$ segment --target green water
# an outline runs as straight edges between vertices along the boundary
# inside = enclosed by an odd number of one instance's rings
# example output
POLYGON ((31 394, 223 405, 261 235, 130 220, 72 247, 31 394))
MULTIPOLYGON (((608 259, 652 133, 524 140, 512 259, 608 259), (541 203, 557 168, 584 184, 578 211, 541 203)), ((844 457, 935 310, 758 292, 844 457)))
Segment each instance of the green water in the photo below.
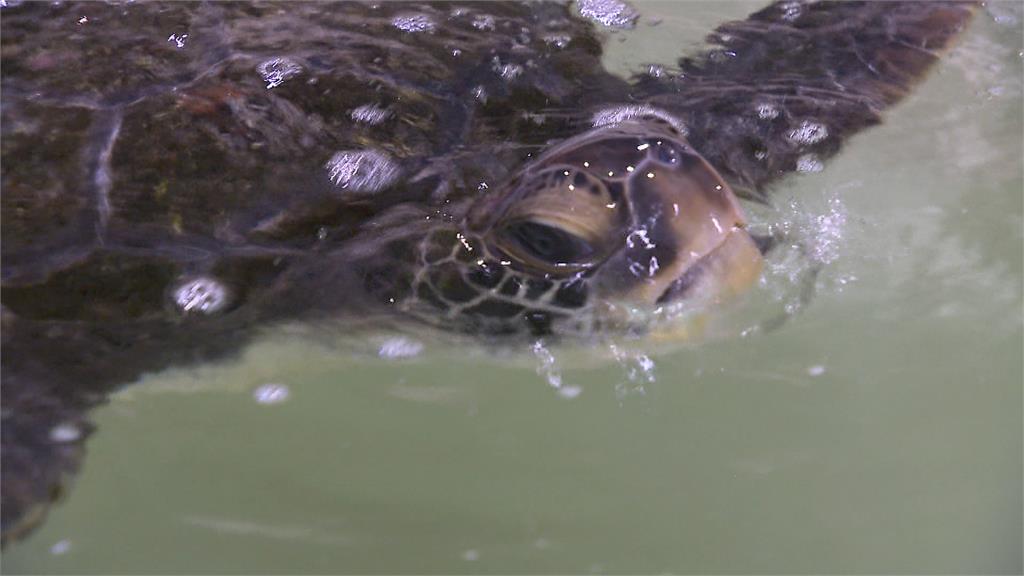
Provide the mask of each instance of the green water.
MULTIPOLYGON (((99 414, 84 468, 69 497, 31 538, 4 551, 4 573, 320 573, 481 572, 638 573, 1020 573, 1022 569, 1022 270, 1024 234, 1022 6, 1015 2, 981 12, 961 43, 911 98, 892 111, 886 124, 856 137, 823 172, 792 177, 778 191, 781 218, 830 248, 813 300, 778 329, 652 354, 653 368, 627 354, 552 349, 555 365, 544 371, 531 351, 501 356, 435 342, 414 358, 385 361, 372 353, 380 342, 336 344, 334 335, 275 334, 234 363, 159 374, 117 396, 99 414), (266 382, 286 385, 290 395, 278 404, 259 404, 252 392, 266 382), (558 375, 562 393, 547 383, 558 375)), ((642 4, 639 31, 610 37, 609 59, 618 70, 671 59, 680 46, 692 49, 716 22, 745 15, 756 4, 678 4, 642 4)), ((787 262, 776 262, 762 291, 770 295, 787 273, 787 262)))

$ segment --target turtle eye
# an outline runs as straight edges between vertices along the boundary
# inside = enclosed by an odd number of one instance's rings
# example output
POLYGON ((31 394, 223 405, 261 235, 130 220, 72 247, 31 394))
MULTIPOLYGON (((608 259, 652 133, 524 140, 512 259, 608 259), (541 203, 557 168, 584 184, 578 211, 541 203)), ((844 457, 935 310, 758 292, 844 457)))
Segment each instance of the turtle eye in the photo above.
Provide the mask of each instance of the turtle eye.
POLYGON ((532 221, 523 221, 510 224, 503 231, 503 235, 511 246, 545 263, 557 265, 577 265, 589 263, 595 252, 594 248, 586 241, 576 235, 556 227, 532 221))

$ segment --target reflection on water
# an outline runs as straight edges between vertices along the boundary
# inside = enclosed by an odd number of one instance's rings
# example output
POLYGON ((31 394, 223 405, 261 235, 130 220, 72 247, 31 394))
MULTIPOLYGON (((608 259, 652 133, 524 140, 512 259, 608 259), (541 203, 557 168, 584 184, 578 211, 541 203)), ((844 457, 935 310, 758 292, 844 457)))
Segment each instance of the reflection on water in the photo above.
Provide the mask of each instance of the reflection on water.
MULTIPOLYGON (((283 328, 254 345, 239 360, 152 374, 101 409, 87 462, 70 498, 29 541, 3 552, 6 572, 670 572, 1021 572, 1022 241, 1022 12, 1019 3, 993 3, 932 77, 881 126, 858 136, 821 171, 807 158, 806 170, 775 187, 772 206, 748 209, 753 227, 778 239, 756 297, 721 323, 723 337, 693 346, 623 339, 570 349, 540 341, 524 349, 483 349, 470 341, 412 334, 352 336, 329 326, 283 328)), ((612 32, 609 57, 617 68, 671 65, 678 46, 695 47, 712 24, 748 13, 751 4, 640 4, 637 32, 612 32)), ((267 88, 298 73, 281 59, 265 66, 267 88)), ((185 303, 201 311, 217 291, 186 289, 185 303)), ((394 25, 415 34, 432 22, 409 16, 394 25)), ((804 126, 794 138, 817 138, 815 126, 804 126)), ((366 110, 364 122, 384 112, 366 110)))

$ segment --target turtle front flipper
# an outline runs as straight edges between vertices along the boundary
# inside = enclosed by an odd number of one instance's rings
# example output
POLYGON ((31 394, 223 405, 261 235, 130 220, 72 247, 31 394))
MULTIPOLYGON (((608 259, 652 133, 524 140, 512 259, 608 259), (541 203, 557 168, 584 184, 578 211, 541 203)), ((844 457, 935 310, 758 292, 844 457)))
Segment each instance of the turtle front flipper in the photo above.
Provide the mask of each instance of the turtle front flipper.
POLYGON ((84 441, 93 426, 86 420, 86 408, 68 402, 58 394, 48 393, 50 379, 42 373, 13 372, 5 370, 3 376, 2 395, 3 413, 1 431, 0 466, 4 472, 0 489, 2 493, 2 529, 0 533, 0 545, 6 546, 9 542, 23 537, 42 522, 50 506, 66 492, 68 482, 78 470, 84 454, 84 441))
POLYGON ((882 112, 905 97, 968 23, 976 7, 975 3, 891 2, 777 2, 744 20, 725 23, 707 38, 714 48, 698 58, 685 58, 680 61, 681 75, 670 79, 639 78, 638 96, 653 106, 668 110, 685 121, 690 143, 730 181, 739 194, 763 199, 766 185, 786 172, 816 170, 821 161, 837 152, 842 141, 858 131, 879 123, 882 112))

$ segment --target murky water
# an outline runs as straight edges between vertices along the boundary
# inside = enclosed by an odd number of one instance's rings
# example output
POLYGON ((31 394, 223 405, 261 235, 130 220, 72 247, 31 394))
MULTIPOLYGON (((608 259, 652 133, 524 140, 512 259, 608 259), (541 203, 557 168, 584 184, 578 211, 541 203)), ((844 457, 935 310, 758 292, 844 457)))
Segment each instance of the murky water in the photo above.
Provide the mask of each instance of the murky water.
MULTIPOLYGON (((274 335, 250 349, 240 361, 155 375, 115 397, 99 414, 88 458, 68 501, 55 508, 41 531, 3 553, 5 573, 643 572, 1018 573, 1022 570, 1022 243, 1024 239, 1021 4, 994 4, 977 17, 971 29, 930 78, 879 127, 858 135, 826 169, 792 176, 776 189, 776 210, 753 211, 754 219, 808 240, 820 269, 812 299, 777 327, 679 349, 622 344, 596 351, 537 347, 495 353, 406 333, 352 342, 328 330, 274 335)), ((638 30, 609 36, 609 62, 617 71, 671 62, 677 53, 694 49, 714 23, 744 15, 760 4, 640 4, 638 30)), ((768 314, 793 303, 791 287, 807 269, 781 252, 770 262, 760 293, 768 314)))

